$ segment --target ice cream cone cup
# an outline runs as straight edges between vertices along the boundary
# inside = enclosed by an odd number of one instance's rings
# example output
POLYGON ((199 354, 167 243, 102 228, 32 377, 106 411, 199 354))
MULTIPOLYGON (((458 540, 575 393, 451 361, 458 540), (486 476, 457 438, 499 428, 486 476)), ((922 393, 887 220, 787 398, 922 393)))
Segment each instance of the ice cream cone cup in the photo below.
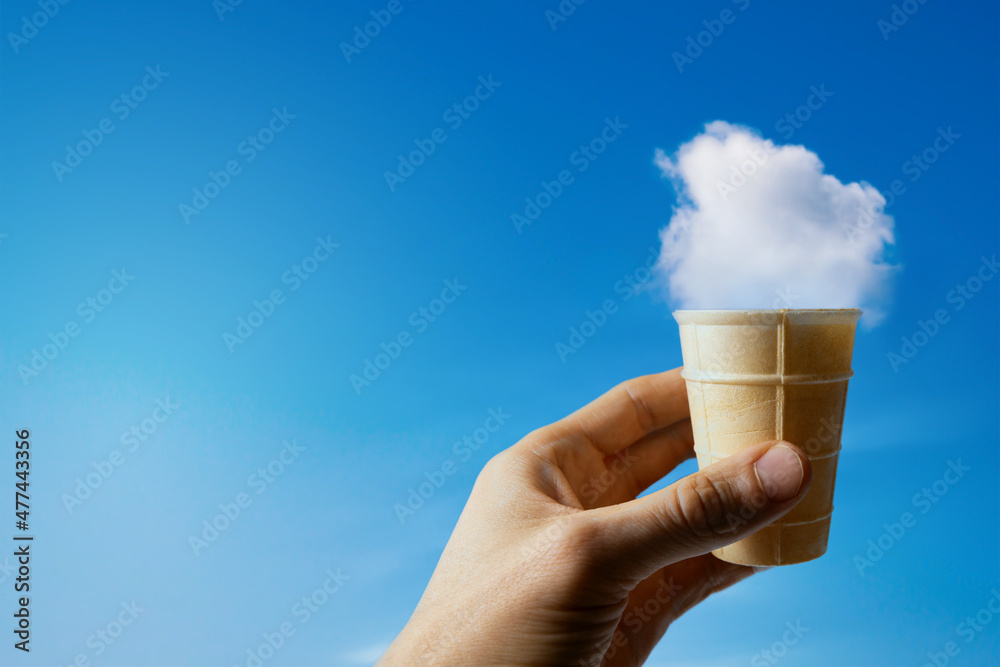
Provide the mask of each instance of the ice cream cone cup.
MULTIPOLYGON (((746 538, 713 552, 719 559, 745 565, 772 566, 805 562, 822 556, 827 547, 848 382, 853 374, 851 363, 856 324, 862 313, 856 309, 830 310, 683 310, 673 313, 679 325, 684 367, 682 374, 686 382, 698 462, 700 469, 758 443, 781 439, 797 445, 811 459, 812 484, 804 499, 784 517, 746 538)), ((742 516, 731 517, 734 526, 753 517, 754 507, 748 507, 742 516)))

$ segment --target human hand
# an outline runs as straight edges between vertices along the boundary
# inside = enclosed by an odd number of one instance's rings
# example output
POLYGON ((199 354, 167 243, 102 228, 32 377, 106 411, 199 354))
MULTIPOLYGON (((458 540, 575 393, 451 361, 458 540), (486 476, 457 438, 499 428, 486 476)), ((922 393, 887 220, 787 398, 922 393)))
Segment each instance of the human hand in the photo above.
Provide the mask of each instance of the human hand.
POLYGON ((743 538, 784 515, 804 497, 812 478, 808 458, 789 443, 761 443, 642 498, 636 496, 694 454, 685 383, 679 369, 629 380, 568 417, 534 432, 487 462, 423 596, 409 622, 377 664, 382 667, 401 665, 523 666, 582 665, 641 665, 673 621, 704 598, 753 574, 754 568, 725 563, 708 552, 743 538))

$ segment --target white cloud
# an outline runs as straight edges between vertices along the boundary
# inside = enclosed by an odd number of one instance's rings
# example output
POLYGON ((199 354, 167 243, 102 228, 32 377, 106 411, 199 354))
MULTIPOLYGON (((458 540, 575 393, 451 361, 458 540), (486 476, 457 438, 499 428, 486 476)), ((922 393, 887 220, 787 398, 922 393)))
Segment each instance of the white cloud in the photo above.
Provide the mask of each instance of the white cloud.
POLYGON ((893 218, 882 211, 886 200, 866 182, 845 184, 825 172, 818 155, 798 145, 777 146, 751 129, 719 121, 706 124, 704 132, 685 144, 671 157, 658 149, 655 162, 674 183, 679 197, 669 224, 660 234, 662 245, 658 271, 674 303, 683 308, 865 308, 865 322, 870 325, 880 319, 893 266, 885 261, 885 252, 893 243, 893 218))
POLYGON ((373 665, 389 647, 389 643, 386 642, 356 649, 343 653, 340 657, 341 661, 351 664, 358 665, 373 665))

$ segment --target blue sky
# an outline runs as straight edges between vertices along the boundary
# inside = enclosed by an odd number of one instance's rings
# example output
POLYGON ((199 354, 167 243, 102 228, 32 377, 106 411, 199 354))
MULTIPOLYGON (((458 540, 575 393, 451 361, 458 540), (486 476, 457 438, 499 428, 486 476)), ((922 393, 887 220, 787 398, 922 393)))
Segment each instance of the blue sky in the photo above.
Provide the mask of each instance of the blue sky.
MULTIPOLYGON (((997 251, 997 8, 927 1, 889 33, 893 3, 715 2, 651 8, 643 3, 586 2, 552 28, 557 2, 444 5, 403 0, 380 33, 347 59, 342 48, 385 2, 214 5, 208 0, 161 3, 52 3, 43 21, 37 1, 13 0, 2 7, 0 162, 0 399, 4 429, 31 428, 35 598, 33 651, 28 659, 3 646, 3 665, 69 665, 81 655, 95 665, 243 665, 269 634, 293 628, 268 665, 368 665, 401 628, 421 593, 479 470, 491 455, 629 377, 678 366, 681 354, 670 301, 648 289, 627 300, 614 286, 643 267, 675 203, 675 192, 653 163, 656 148, 672 151, 714 119, 747 125, 780 142, 803 143, 843 182, 865 180, 885 192, 898 178, 905 188, 887 210, 896 218, 896 277, 883 325, 858 334, 829 553, 817 562, 772 571, 711 600, 677 623, 648 664, 717 667, 752 664, 795 622, 809 628, 780 661, 786 665, 920 665, 953 640, 960 651, 947 664, 980 665, 1000 660, 999 617, 969 637, 962 620, 985 609, 1000 581, 997 517, 997 278, 956 297, 997 251), (562 362, 554 346, 608 298, 620 307, 584 346, 562 362), (449 460, 458 471, 402 525, 392 507, 449 460), (518 230, 512 219, 565 169, 574 177, 532 223, 518 230), (511 416, 479 449, 458 457, 452 448, 500 408, 511 416), (916 521, 861 573, 856 561, 907 511, 916 521), (941 309, 948 319, 903 365, 888 360, 941 309), (925 170, 906 165, 948 127, 960 137, 925 170), (386 183, 400 159, 430 141, 435 149, 400 182, 386 183), (726 11, 726 24, 680 69, 674 58, 726 11), (816 86, 833 93, 796 128, 787 124, 816 86), (577 153, 610 123, 619 134, 594 160, 577 153), (368 386, 351 383, 368 361, 385 366, 368 386), (142 610, 117 638, 115 623, 132 603, 142 610), (376 356, 401 335, 409 342, 393 360, 376 356), (209 542, 204 521, 228 525, 209 542), (448 111, 479 91, 464 115, 448 111)), ((0 610, 13 614, 12 581, 0 570, 0 610)))

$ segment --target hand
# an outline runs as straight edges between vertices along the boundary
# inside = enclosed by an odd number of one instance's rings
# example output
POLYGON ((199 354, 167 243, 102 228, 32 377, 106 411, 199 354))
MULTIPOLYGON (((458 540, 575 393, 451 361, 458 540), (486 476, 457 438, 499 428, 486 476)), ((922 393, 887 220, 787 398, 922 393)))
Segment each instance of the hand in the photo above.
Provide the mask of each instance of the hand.
POLYGON ((415 613, 378 665, 544 666, 561 665, 642 665, 671 622, 703 599, 753 574, 754 568, 725 563, 708 552, 751 534, 788 512, 806 494, 812 475, 807 457, 789 443, 762 443, 642 498, 636 496, 694 454, 685 383, 677 370, 626 381, 592 403, 556 423, 536 431, 490 460, 483 470, 415 613))

